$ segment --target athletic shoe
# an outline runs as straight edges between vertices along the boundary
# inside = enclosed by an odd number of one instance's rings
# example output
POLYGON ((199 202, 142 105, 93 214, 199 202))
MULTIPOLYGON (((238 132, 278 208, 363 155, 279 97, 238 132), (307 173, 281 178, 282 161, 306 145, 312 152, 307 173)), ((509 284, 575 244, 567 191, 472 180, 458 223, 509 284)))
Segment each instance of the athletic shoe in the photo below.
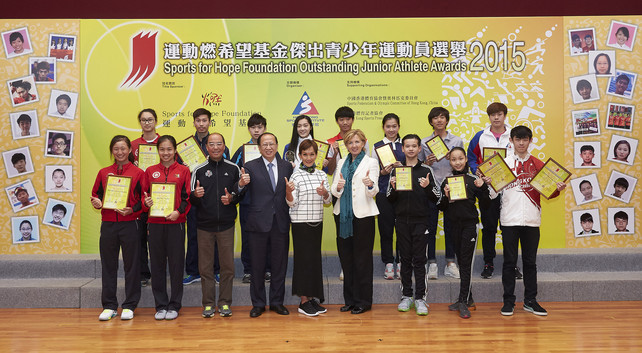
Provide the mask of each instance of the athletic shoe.
POLYGON ((220 282, 220 274, 216 273, 214 277, 216 284, 219 284, 220 282))
POLYGON ((406 312, 410 310, 413 306, 414 305, 412 297, 404 296, 403 295, 400 303, 398 306, 398 311, 402 312, 406 312))
MULTIPOLYGON (((470 311, 474 311, 476 310, 476 306, 474 301, 471 296, 471 298, 467 301, 466 305, 467 307, 470 311)), ((458 311, 459 309, 459 304, 461 303, 459 300, 454 303, 449 305, 448 308, 451 311, 458 311)))
POLYGON ((445 276, 450 277, 457 279, 459 279, 460 278, 460 274, 459 270, 457 266, 454 262, 450 262, 445 268, 444 273, 445 276))
POLYGON ((484 269, 483 270, 481 273, 481 277, 485 279, 489 279, 492 278, 494 269, 494 267, 492 264, 488 264, 488 263, 484 265, 484 269))
POLYGON ((150 278, 144 278, 142 279, 141 280, 141 287, 145 287, 149 285, 150 283, 150 278))
POLYGON ((339 275, 339 280, 342 281, 344 280, 344 273, 342 269, 339 275))
POLYGON ((195 282, 200 282, 201 280, 201 279, 200 275, 192 276, 194 275, 188 275, 184 277, 183 281, 183 285, 187 285, 191 284, 195 282))
POLYGON ((392 263, 387 263, 385 268, 384 275, 384 279, 389 280, 393 280, 394 278, 394 268, 392 263))
POLYGON ((518 279, 523 279, 523 276, 521 272, 520 271, 519 267, 516 267, 515 270, 515 278, 518 279))
POLYGON ((298 308, 298 312, 307 316, 315 316, 319 315, 319 313, 311 302, 311 300, 307 301, 307 302, 300 304, 298 308))
POLYGON ((166 312, 165 320, 173 320, 177 318, 178 316, 178 312, 174 310, 170 310, 166 312))
POLYGON ((116 310, 106 309, 104 309, 99 316, 99 320, 102 321, 107 321, 111 319, 117 315, 117 314, 116 310))
POLYGON ((436 263, 430 263, 428 269, 427 274, 427 278, 430 279, 438 279, 438 267, 436 263))
POLYGON ((271 280, 271 272, 265 272, 265 277, 264 275, 265 282, 270 282, 271 280))
POLYGON ((121 320, 129 320, 133 319, 134 315, 134 313, 132 310, 128 309, 123 309, 121 313, 121 320))
POLYGON ((465 304, 460 302, 459 305, 459 316, 464 319, 467 319, 471 317, 471 314, 469 310, 465 304))
POLYGON ((164 320, 166 317, 167 311, 163 309, 157 311, 154 316, 155 320, 164 320))
POLYGON ((244 274, 242 278, 242 283, 244 283, 249 284, 251 281, 251 274, 244 274))
POLYGON ((506 316, 512 316, 514 312, 514 305, 513 303, 505 302, 503 306, 500 311, 501 315, 506 316))
POLYGON ((220 316, 223 317, 228 317, 232 316, 232 312, 231 308, 227 305, 222 305, 224 306, 219 307, 220 316))
POLYGON ((548 314, 546 310, 542 307, 539 304, 536 300, 532 300, 528 302, 524 302, 523 309, 528 312, 530 312, 536 315, 541 316, 547 316, 548 314))
POLYGON ((428 309, 429 307, 423 299, 418 299, 414 301, 415 311, 416 309, 416 314, 420 316, 424 316, 428 315, 428 309))
POLYGON ((396 279, 400 280, 401 278, 401 263, 397 263, 397 266, 395 275, 395 279, 396 279))
POLYGON ((212 306, 206 306, 203 311, 202 314, 203 317, 205 318, 209 318, 213 317, 215 312, 212 306))
POLYGON ((317 299, 314 299, 310 300, 315 308, 319 314, 326 313, 327 311, 327 309, 325 307, 321 306, 317 299))

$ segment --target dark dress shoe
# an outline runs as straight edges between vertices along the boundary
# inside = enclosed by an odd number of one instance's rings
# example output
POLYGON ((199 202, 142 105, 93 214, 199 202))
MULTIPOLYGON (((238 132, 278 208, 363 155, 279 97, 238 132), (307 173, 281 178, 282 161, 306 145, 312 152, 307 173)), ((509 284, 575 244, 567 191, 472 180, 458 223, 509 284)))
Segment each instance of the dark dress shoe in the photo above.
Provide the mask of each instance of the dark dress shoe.
POLYGON ((340 308, 340 312, 346 312, 350 311, 354 309, 354 305, 345 305, 340 308))
POLYGON ((364 307, 358 306, 356 306, 352 309, 351 314, 360 314, 365 313, 365 312, 370 310, 370 306, 362 306, 364 307))
POLYGON ((255 306, 251 309, 250 313, 250 317, 255 318, 261 316, 265 309, 264 307, 259 307, 255 306))
POLYGON ((289 315, 289 312, 287 308, 283 305, 270 305, 269 309, 271 310, 269 311, 273 311, 280 315, 289 315))

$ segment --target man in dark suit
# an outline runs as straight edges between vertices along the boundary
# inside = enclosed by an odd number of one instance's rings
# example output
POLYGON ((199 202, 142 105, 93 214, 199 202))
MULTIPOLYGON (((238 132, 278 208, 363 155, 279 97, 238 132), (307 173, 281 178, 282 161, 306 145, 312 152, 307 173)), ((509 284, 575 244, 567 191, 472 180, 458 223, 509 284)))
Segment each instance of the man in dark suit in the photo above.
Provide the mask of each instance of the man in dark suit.
POLYGON ((250 293, 253 307, 250 313, 250 317, 259 317, 265 310, 266 301, 265 284, 263 279, 267 254, 271 253, 271 264, 272 276, 270 285, 269 298, 270 309, 282 315, 288 315, 289 311, 283 304, 285 289, 285 280, 288 256, 290 219, 289 214, 289 208, 285 200, 286 188, 286 181, 291 175, 293 170, 291 164, 277 156, 278 142, 277 137, 270 133, 263 133, 258 139, 259 149, 262 157, 253 160, 246 163, 242 171, 242 176, 248 184, 242 189, 244 194, 249 193, 251 197, 246 225, 249 236, 251 263, 251 269, 250 293))

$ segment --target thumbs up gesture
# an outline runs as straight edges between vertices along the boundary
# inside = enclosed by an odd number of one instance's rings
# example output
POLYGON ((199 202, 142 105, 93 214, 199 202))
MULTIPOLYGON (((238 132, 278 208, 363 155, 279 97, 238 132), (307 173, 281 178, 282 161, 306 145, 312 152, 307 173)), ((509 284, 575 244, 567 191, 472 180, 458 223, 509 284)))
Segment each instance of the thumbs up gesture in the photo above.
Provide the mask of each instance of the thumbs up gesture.
POLYGON ((198 179, 195 187, 193 193, 194 191, 194 196, 200 198, 204 195, 204 188, 200 185, 200 181, 198 179))
POLYGON ((426 175, 427 176, 420 179, 420 185, 422 188, 426 188, 429 184, 429 175, 430 175, 429 173, 426 175))
POLYGON ((340 172, 339 176, 339 180, 337 184, 337 191, 341 191, 344 188, 345 184, 345 179, 343 177, 342 173, 340 172))
POLYGON ((225 194, 221 196, 221 201, 224 205, 228 205, 231 203, 233 196, 233 195, 228 192, 227 188, 224 189, 225 194))
POLYGON ((363 183, 369 188, 373 186, 374 184, 374 182, 370 179, 369 174, 369 170, 368 170, 365 177, 362 180, 363 183))
POLYGON ((146 193, 148 192, 144 192, 144 202, 147 207, 151 207, 153 204, 153 199, 146 193))
POLYGON ((244 168, 242 166, 241 171, 241 177, 239 181, 239 186, 243 187, 244 186, 249 184, 250 182, 250 175, 247 173, 246 172, 244 168))
POLYGON ((317 194, 321 196, 325 199, 328 197, 328 192, 323 183, 324 182, 322 182, 319 187, 316 188, 316 190, 317 194))
POLYGON ((287 177, 284 177, 286 185, 286 191, 290 193, 294 191, 295 190, 295 186, 294 182, 290 181, 288 181, 287 177))

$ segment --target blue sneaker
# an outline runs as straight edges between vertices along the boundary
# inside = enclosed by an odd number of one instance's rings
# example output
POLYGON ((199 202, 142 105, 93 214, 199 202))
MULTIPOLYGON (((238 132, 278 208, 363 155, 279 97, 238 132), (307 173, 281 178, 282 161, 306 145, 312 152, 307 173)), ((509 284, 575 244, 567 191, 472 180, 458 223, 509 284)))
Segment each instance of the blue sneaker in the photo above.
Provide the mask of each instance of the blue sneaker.
POLYGON ((215 278, 214 278, 216 283, 219 284, 220 282, 220 274, 216 273, 218 274, 215 274, 215 278))
POLYGON ((191 284, 195 282, 200 282, 201 280, 201 279, 200 275, 192 276, 194 275, 188 275, 184 277, 183 281, 183 285, 187 285, 191 284))

